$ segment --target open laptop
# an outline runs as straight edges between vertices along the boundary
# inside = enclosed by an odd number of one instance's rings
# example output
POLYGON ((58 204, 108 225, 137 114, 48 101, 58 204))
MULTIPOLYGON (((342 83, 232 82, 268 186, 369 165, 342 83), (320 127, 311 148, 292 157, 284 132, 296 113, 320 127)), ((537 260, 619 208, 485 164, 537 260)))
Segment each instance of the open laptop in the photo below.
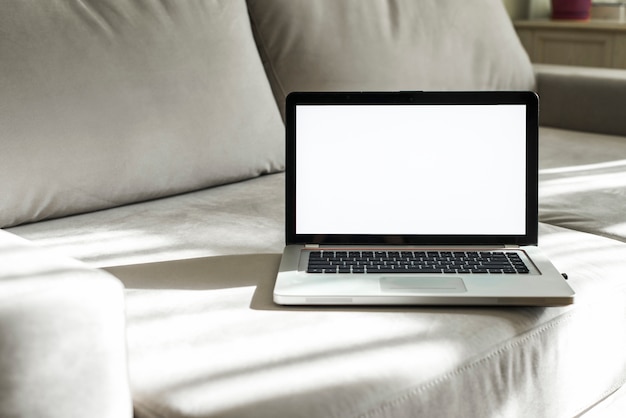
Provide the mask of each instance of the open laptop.
POLYGON ((286 99, 286 244, 274 289, 274 302, 286 305, 564 305, 573 303, 574 293, 563 277, 537 247, 538 223, 538 96, 532 92, 295 92, 286 99))

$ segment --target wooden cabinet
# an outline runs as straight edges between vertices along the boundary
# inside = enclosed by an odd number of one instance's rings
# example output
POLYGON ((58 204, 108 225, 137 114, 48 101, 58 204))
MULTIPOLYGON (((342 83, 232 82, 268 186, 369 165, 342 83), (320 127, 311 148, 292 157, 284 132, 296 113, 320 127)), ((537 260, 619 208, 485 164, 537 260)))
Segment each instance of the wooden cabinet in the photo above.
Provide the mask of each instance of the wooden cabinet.
POLYGON ((626 24, 600 21, 575 22, 543 20, 527 20, 525 21, 515 21, 514 25, 521 41, 529 55, 532 62, 540 63, 617 68, 626 68, 626 24))

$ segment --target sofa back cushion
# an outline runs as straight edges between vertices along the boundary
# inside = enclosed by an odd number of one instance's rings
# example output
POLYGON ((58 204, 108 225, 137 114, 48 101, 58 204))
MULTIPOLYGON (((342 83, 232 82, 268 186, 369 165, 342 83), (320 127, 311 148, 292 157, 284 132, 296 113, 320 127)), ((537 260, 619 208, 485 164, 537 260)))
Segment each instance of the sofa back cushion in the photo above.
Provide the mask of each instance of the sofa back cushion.
POLYGON ((534 76, 529 59, 517 37, 510 20, 501 1, 487 0, 460 1, 456 0, 320 0, 310 1, 275 0, 247 0, 254 31, 276 99, 284 112, 284 97, 291 91, 339 90, 344 91, 368 90, 526 90, 534 87, 534 76))
POLYGON ((283 169, 283 126, 253 38, 244 0, 109 0, 87 1, 55 0, 22 0, 3 3, 0 19, 0 156, 0 227, 115 206, 240 180, 283 169))

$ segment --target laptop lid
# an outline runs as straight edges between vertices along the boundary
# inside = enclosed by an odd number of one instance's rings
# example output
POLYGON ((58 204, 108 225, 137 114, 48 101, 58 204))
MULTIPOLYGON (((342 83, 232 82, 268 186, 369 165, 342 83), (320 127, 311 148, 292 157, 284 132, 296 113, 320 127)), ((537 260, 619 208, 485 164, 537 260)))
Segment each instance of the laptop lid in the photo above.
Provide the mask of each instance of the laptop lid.
POLYGON ((538 98, 534 92, 298 92, 289 94, 286 101, 286 244, 484 245, 537 245, 537 208, 538 98))

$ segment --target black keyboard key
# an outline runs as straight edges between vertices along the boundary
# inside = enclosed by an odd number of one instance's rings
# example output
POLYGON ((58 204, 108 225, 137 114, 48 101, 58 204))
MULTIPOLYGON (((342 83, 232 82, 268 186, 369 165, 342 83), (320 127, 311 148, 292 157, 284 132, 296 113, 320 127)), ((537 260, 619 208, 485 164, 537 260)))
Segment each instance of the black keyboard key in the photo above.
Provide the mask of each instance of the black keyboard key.
POLYGON ((437 274, 442 273, 442 271, 441 269, 429 268, 425 268, 415 271, 418 273, 433 274, 437 274))
POLYGON ((313 273, 361 273, 366 272, 389 273, 449 273, 466 274, 470 273, 483 274, 528 274, 529 270, 519 255, 514 252, 492 251, 473 252, 453 251, 347 251, 318 250, 310 252, 307 271, 313 273))

